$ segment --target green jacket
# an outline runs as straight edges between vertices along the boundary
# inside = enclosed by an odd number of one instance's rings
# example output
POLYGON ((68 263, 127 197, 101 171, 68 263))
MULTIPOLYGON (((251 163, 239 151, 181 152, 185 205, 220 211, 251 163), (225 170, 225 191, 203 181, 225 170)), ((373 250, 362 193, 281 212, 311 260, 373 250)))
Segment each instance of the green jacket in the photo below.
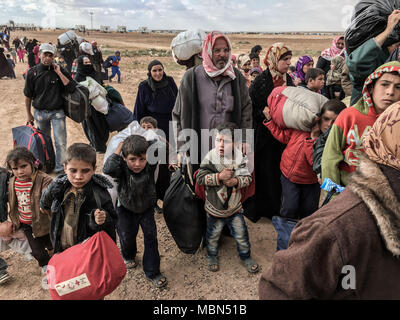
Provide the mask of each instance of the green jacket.
POLYGON ((374 70, 386 62, 389 57, 389 51, 385 48, 380 47, 374 38, 367 41, 350 54, 347 58, 346 61, 349 71, 350 80, 353 85, 351 100, 351 106, 358 102, 362 96, 362 91, 365 81, 370 74, 374 72, 374 70))

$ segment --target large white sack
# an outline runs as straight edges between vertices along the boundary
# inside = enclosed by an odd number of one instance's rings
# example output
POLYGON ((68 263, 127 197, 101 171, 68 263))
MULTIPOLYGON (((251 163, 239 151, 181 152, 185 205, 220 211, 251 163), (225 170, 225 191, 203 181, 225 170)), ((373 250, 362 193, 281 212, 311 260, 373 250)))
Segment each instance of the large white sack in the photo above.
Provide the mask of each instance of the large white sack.
MULTIPOLYGON (((117 134, 112 137, 108 145, 104 158, 103 165, 108 157, 113 154, 115 150, 118 146, 120 142, 124 141, 128 136, 133 135, 140 135, 146 138, 147 141, 156 141, 156 146, 162 146, 163 144, 158 135, 152 130, 146 130, 141 127, 139 123, 136 120, 128 125, 128 127, 121 131, 117 134)), ((109 176, 103 173, 104 177, 105 175, 113 185, 113 188, 108 189, 112 199, 114 206, 116 206, 116 201, 118 196, 117 189, 117 184, 116 180, 109 176)), ((155 181, 157 180, 158 174, 158 164, 155 173, 155 181)))
POLYGON ((178 34, 171 42, 172 55, 175 61, 180 60, 186 60, 190 59, 193 55, 201 53, 202 49, 202 42, 206 35, 204 31, 200 30, 188 30, 178 34))
POLYGON ((91 77, 87 76, 85 81, 80 82, 80 84, 88 88, 89 92, 89 98, 91 101, 91 105, 98 111, 106 115, 108 112, 109 104, 106 98, 107 94, 107 90, 104 87, 91 77))

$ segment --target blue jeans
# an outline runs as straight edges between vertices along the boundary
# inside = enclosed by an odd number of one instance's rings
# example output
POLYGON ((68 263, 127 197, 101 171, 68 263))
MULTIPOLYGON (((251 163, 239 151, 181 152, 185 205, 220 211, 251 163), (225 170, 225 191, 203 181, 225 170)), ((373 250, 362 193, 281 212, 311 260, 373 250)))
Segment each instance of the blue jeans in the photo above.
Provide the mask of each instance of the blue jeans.
POLYGON ((63 109, 57 110, 39 110, 35 108, 34 111, 34 118, 38 129, 42 131, 47 135, 51 136, 51 125, 53 128, 54 140, 56 151, 56 156, 55 171, 57 172, 63 170, 63 162, 66 149, 67 140, 66 123, 65 115, 63 109))
POLYGON ((120 68, 118 67, 111 67, 112 73, 109 79, 111 80, 116 74, 118 77, 118 82, 120 82, 121 74, 120 72, 120 68))
POLYGON ((117 226, 117 230, 121 246, 121 252, 122 256, 125 261, 131 261, 135 259, 137 252, 136 238, 139 230, 140 225, 143 231, 144 241, 143 269, 147 277, 152 278, 160 274, 160 257, 158 249, 157 230, 154 215, 154 207, 152 207, 143 213, 138 214, 128 210, 122 206, 117 206, 116 210, 118 218, 117 226))
POLYGON ((224 226, 227 225, 230 230, 232 235, 235 240, 237 245, 237 249, 241 260, 244 260, 250 257, 250 246, 248 232, 243 216, 244 215, 240 212, 226 218, 217 218, 212 216, 207 213, 206 247, 208 256, 218 256, 218 242, 222 231, 224 226))

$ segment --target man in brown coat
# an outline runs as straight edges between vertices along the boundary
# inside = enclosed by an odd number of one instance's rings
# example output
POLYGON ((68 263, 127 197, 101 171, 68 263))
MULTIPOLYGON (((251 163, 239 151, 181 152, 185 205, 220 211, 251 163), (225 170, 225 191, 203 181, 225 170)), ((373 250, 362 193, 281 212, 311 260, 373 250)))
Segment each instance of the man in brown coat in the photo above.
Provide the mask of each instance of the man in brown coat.
POLYGON ((288 249, 277 252, 270 268, 262 275, 259 285, 259 295, 261 299, 400 299, 400 205, 400 151, 397 144, 400 139, 400 103, 396 103, 387 109, 377 120, 363 143, 368 157, 362 160, 358 169, 350 178, 346 189, 336 199, 307 218, 300 221, 293 231, 290 240, 288 249))

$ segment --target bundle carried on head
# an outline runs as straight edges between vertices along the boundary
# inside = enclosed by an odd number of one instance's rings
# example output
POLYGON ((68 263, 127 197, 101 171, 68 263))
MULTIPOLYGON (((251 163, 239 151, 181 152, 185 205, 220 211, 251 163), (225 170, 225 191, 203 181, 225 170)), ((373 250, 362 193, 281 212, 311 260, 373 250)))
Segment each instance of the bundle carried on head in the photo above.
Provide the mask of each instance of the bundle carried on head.
POLYGON ((183 61, 189 60, 193 56, 202 52, 202 43, 205 36, 204 31, 200 30, 188 30, 178 34, 171 42, 172 55, 176 63, 178 60, 183 61))
MULTIPOLYGON (((355 50, 365 42, 370 39, 377 36, 384 31, 387 25, 389 15, 396 9, 400 9, 400 0, 361 0, 355 7, 355 11, 350 25, 345 32, 345 41, 347 53, 349 54, 355 50)), ((387 47, 395 43, 400 41, 400 24, 393 29, 383 46, 387 47)))
POLYGON ((287 128, 295 129, 303 131, 310 132, 320 114, 322 107, 328 100, 327 98, 322 95, 300 87, 286 87, 282 86, 274 89, 268 99, 268 105, 270 109, 270 113, 273 120, 278 126, 284 129, 287 128))

